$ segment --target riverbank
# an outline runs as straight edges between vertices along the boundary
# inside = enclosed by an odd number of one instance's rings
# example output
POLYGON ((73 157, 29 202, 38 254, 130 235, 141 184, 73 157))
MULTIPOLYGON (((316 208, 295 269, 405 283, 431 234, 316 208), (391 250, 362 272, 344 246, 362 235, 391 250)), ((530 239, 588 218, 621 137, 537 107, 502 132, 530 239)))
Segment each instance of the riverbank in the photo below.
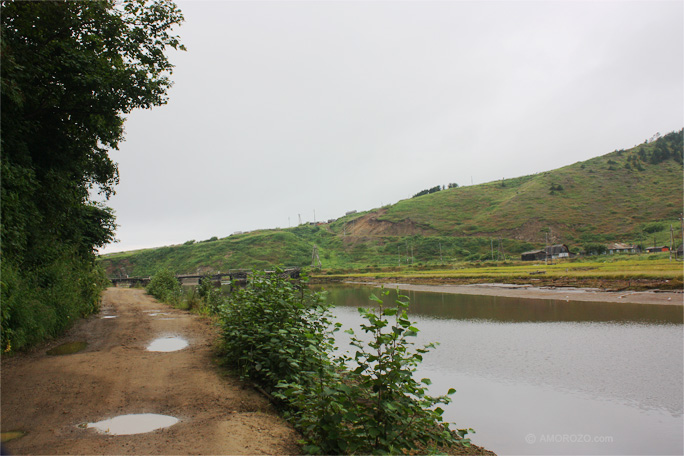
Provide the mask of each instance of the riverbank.
POLYGON ((644 291, 608 291, 595 288, 560 287, 540 287, 529 285, 495 283, 479 284, 455 285, 444 284, 440 285, 433 284, 429 285, 382 281, 357 281, 349 280, 342 283, 367 285, 390 288, 398 288, 405 290, 468 295, 479 295, 522 298, 531 299, 558 300, 647 304, 684 306, 684 295, 681 291, 662 291, 658 290, 644 291))

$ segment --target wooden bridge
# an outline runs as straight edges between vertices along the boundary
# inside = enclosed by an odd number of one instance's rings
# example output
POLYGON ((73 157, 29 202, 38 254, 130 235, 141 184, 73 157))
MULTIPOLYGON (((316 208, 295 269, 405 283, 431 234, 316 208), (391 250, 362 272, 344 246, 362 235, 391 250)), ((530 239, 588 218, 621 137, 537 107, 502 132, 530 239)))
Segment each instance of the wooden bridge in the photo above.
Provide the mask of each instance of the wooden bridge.
MULTIPOLYGON (((197 283, 203 278, 208 278, 215 284, 220 285, 227 277, 231 284, 246 284, 253 273, 252 270, 241 269, 239 270, 230 270, 224 273, 196 274, 183 274, 174 276, 182 284, 187 284, 196 281, 197 283)), ((115 287, 123 286, 145 286, 150 283, 151 277, 118 277, 109 279, 115 287)), ((279 271, 273 270, 265 270, 264 273, 269 274, 274 274, 278 273, 278 277, 288 277, 292 279, 300 279, 301 268, 294 267, 284 269, 279 271)))

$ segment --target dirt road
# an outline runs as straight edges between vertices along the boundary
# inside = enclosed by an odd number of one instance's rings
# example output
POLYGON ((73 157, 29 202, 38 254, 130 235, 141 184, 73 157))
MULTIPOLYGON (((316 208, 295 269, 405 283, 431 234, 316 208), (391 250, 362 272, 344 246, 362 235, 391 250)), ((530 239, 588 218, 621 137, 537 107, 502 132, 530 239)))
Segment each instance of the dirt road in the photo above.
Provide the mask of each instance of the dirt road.
POLYGON ((210 321, 166 306, 145 295, 143 290, 110 288, 105 292, 101 313, 79 323, 62 339, 29 354, 2 360, 2 432, 23 431, 25 435, 2 445, 10 454, 290 454, 298 452, 296 433, 276 415, 266 399, 234 379, 222 376, 212 363, 213 343, 217 331, 210 321), (110 435, 82 425, 122 415, 144 413, 169 415, 180 419, 178 423, 164 429, 133 435, 110 435), (154 339, 165 336, 179 336, 190 342, 187 348, 173 352, 150 352, 145 349, 154 339), (59 356, 48 356, 45 351, 54 346, 71 341, 87 341, 87 347, 78 353, 59 356))

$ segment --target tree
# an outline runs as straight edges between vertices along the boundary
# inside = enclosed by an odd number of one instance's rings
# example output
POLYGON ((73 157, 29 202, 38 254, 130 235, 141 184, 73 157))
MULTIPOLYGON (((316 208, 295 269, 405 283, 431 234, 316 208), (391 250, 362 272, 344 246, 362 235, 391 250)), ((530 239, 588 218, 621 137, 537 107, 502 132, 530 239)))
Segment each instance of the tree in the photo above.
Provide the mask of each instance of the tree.
POLYGON ((40 269, 58 263, 93 264, 94 250, 114 240, 114 215, 111 209, 94 201, 91 192, 95 191, 107 199, 112 196, 119 179, 117 166, 107 154, 123 139, 124 115, 136 108, 148 108, 166 103, 172 66, 164 52, 167 48, 184 49, 171 29, 183 21, 182 13, 172 2, 139 0, 102 0, 85 2, 59 1, 24 2, 2 1, 1 36, 0 49, 2 57, 1 76, 2 106, 1 132, 2 176, 2 266, 14 269, 18 276, 28 279, 40 269))

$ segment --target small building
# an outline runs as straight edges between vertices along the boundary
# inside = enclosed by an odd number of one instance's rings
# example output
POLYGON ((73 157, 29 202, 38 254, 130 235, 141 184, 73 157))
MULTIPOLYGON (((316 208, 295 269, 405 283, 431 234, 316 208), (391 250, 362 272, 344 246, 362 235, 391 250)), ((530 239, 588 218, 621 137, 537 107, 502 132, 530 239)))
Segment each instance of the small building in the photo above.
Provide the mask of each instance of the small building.
POLYGON ((532 251, 524 252, 521 255, 521 260, 524 261, 534 261, 543 260, 546 258, 546 254, 544 250, 536 250, 532 251))
POLYGON ((570 254, 568 246, 564 244, 559 244, 557 245, 553 245, 546 248, 546 252, 548 257, 552 259, 563 258, 569 258, 570 254))
POLYGON ((634 253, 638 253, 639 249, 638 246, 620 243, 614 243, 606 246, 606 253, 609 254, 634 253))
POLYGON ((355 210, 351 210, 353 211, 349 211, 345 213, 345 216, 351 215, 357 213, 357 211, 355 210))
POLYGON ((559 244, 557 245, 550 246, 545 249, 525 252, 521 254, 521 261, 534 261, 550 259, 569 258, 570 256, 569 248, 563 244, 559 244))
POLYGON ((667 246, 654 246, 652 247, 647 247, 646 250, 649 254, 650 253, 669 252, 669 247, 667 246))

